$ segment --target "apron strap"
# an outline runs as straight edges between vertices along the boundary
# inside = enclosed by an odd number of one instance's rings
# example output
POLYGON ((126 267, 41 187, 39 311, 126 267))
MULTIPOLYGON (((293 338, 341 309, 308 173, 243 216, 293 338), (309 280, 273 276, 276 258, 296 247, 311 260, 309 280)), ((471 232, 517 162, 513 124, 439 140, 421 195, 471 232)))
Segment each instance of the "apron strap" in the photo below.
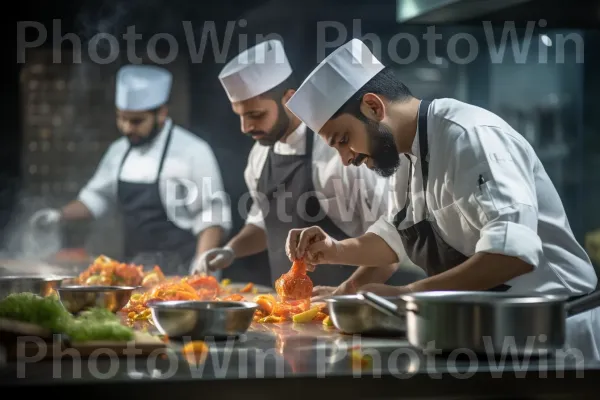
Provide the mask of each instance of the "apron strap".
POLYGON ((171 123, 171 126, 168 132, 168 135, 166 141, 161 157, 159 166, 156 177, 156 181, 154 182, 158 182, 161 174, 166 156, 167 153, 171 142, 172 134, 174 123, 171 123))
MULTIPOLYGON (((431 101, 422 100, 419 106, 418 126, 419 136, 419 142, 423 188, 424 192, 426 192, 428 176, 428 162, 426 158, 428 155, 427 120, 428 114, 428 108, 431 103, 431 101)), ((407 214, 407 210, 411 202, 411 187, 413 172, 413 164, 411 159, 406 153, 405 155, 410 164, 409 167, 408 181, 405 204, 403 208, 395 215, 393 223, 396 228, 398 228, 401 222, 405 220, 407 214)), ((424 203, 424 209, 426 213, 427 207, 426 196, 424 196, 425 204, 424 203)))
MULTIPOLYGON (((167 135, 167 139, 161 157, 158 171, 155 183, 158 180, 163 167, 164 161, 166 157, 168 147, 169 147, 170 143, 174 124, 172 123, 167 135)), ((123 166, 127 158, 131 151, 133 146, 130 145, 124 155, 119 165, 117 176, 118 180, 123 166)))

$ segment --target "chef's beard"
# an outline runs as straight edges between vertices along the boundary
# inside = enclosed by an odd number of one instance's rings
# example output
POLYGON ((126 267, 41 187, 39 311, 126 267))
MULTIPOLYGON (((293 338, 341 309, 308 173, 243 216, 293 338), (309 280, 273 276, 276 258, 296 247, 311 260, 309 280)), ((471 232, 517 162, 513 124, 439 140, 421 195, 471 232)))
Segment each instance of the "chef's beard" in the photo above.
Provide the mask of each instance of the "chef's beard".
POLYGON ((140 147, 148 144, 152 142, 159 134, 162 128, 158 123, 158 118, 155 117, 153 126, 151 130, 147 136, 142 136, 134 134, 129 134, 125 135, 131 147, 140 147))
POLYGON ((268 133, 264 131, 252 131, 247 134, 250 135, 263 135, 265 136, 257 141, 262 145, 270 147, 275 145, 285 134, 289 128, 290 120, 288 116, 285 112, 282 105, 278 103, 278 117, 272 129, 268 133))
MULTIPOLYGON (((397 150, 393 134, 390 128, 386 125, 369 119, 362 115, 358 118, 362 120, 366 127, 370 157, 373 163, 373 170, 382 177, 388 177, 394 174, 400 165, 400 156, 397 150)), ((363 157, 367 155, 359 155, 363 157)))

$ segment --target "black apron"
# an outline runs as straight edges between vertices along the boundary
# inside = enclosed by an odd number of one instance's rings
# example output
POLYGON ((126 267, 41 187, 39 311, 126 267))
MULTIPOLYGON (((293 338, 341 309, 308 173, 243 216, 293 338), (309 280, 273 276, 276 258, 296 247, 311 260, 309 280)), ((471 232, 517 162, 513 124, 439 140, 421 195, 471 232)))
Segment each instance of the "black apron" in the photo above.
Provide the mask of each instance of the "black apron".
MULTIPOLYGON (((270 148, 269 153, 258 182, 257 189, 264 197, 260 205, 265 223, 268 249, 268 256, 270 267, 270 279, 272 284, 283 274, 289 271, 291 263, 285 252, 285 247, 288 234, 291 229, 300 229, 316 225, 320 227, 332 237, 337 240, 343 240, 349 237, 329 219, 321 207, 314 188, 312 174, 313 169, 312 162, 313 143, 316 135, 308 128, 306 134, 306 150, 304 155, 279 155, 274 152, 274 147, 270 148)), ((337 286, 350 277, 355 270, 356 266, 328 265, 323 265, 308 274, 315 285, 337 286)), ((267 274, 269 270, 265 269, 256 273, 267 274)))
MULTIPOLYGON (((162 202, 160 192, 159 180, 171 139, 173 127, 167 133, 166 142, 161 157, 156 179, 153 183, 135 183, 118 180, 118 200, 124 223, 124 256, 130 262, 143 265, 147 268, 151 268, 155 265, 159 265, 165 275, 188 275, 189 267, 196 251, 197 239, 191 231, 182 229, 178 227, 170 221, 162 202)), ((118 176, 131 149, 131 146, 124 156, 119 167, 118 176)))
MULTIPOLYGON (((436 229, 426 216, 418 223, 405 229, 399 229, 400 223, 405 220, 411 199, 411 184, 413 172, 412 160, 406 155, 410 163, 406 202, 404 207, 395 215, 394 224, 401 237, 402 243, 410 260, 415 264, 425 270, 429 276, 437 275, 453 268, 466 261, 468 257, 447 244, 438 233, 436 229)), ((428 149, 427 120, 429 101, 420 101, 418 124, 421 168, 423 181, 423 192, 426 193, 428 177, 428 163, 427 159, 428 149)), ((500 285, 488 290, 492 291, 507 291, 511 287, 507 285, 500 285)), ((426 196, 422 196, 425 200, 424 209, 427 214, 426 196)))

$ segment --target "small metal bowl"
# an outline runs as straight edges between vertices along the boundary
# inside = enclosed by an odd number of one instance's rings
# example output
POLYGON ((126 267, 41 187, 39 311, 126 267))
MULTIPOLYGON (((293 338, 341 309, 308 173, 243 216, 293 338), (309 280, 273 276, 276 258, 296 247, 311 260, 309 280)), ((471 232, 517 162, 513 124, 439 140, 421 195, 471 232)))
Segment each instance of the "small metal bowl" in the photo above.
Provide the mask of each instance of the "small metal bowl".
POLYGON ((36 294, 40 296, 45 297, 52 294, 54 290, 59 288, 65 278, 61 277, 47 276, 4 276, 0 277, 0 300, 6 298, 8 295, 16 293, 28 292, 36 294))
POLYGON ((58 294, 61 302, 68 311, 74 314, 87 310, 94 307, 99 307, 107 309, 114 313, 118 312, 126 305, 134 291, 138 287, 126 286, 62 286, 57 289, 58 294))
POLYGON ((175 339, 181 338, 193 340, 200 340, 207 337, 218 339, 236 337, 246 332, 252 323, 255 310, 258 308, 258 304, 252 302, 234 301, 165 301, 150 304, 153 322, 161 333, 175 339))
MULTIPOLYGON (((376 336, 405 336, 406 332, 406 323, 388 315, 370 305, 358 295, 343 295, 330 297, 324 300, 327 304, 331 320, 336 328, 346 334, 358 334, 376 336)), ((405 304, 403 300, 397 297, 383 297, 387 300, 403 308, 405 304)))

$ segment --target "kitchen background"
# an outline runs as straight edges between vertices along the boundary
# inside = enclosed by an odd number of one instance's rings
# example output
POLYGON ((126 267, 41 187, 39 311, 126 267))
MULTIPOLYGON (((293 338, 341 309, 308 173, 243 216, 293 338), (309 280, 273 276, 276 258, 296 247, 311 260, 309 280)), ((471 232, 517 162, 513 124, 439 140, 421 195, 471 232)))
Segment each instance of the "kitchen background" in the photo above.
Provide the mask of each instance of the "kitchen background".
MULTIPOLYGON (((600 92, 600 1, 508 0, 503 1, 389 0, 307 0, 303 2, 223 0, 211 3, 157 0, 85 1, 28 2, 17 14, 17 21, 33 21, 44 26, 47 35, 42 46, 26 50, 24 63, 10 62, 12 69, 3 92, 7 122, 0 139, 0 207, 1 251, 7 259, 23 254, 24 221, 37 209, 48 206, 60 207, 72 199, 91 176, 108 144, 117 137, 113 105, 115 72, 127 59, 126 51, 121 51, 113 62, 102 64, 91 62, 85 51, 92 36, 102 32, 121 37, 131 25, 143 39, 138 41, 136 55, 146 59, 144 40, 162 32, 172 34, 179 46, 178 56, 165 66, 175 74, 171 109, 174 120, 211 143, 222 169, 225 186, 235 208, 246 189, 242 175, 252 140, 243 136, 217 77, 220 68, 242 48, 255 44, 256 35, 277 34, 284 40, 288 57, 301 79, 332 49, 319 53, 324 40, 334 41, 341 31, 340 43, 360 36, 371 46, 380 40, 384 64, 395 64, 385 50, 396 42, 399 56, 408 57, 407 40, 394 41, 398 34, 408 33, 419 39, 432 25, 441 36, 435 48, 435 56, 427 54, 425 41, 419 40, 420 50, 414 61, 395 65, 398 75, 420 98, 452 97, 490 109, 505 118, 534 145, 560 193, 577 238, 584 244, 586 234, 600 227, 600 114, 597 109, 600 92), (182 20, 191 22, 197 47, 212 22, 219 47, 230 36, 230 46, 223 59, 216 58, 214 45, 208 39, 201 63, 191 60, 182 20), (493 40, 497 45, 511 22, 517 26, 518 37, 507 39, 506 53, 500 62, 491 56, 483 21, 490 21, 494 27, 493 40), (464 64, 455 60, 468 54, 465 39, 459 42, 454 53, 448 41, 459 33, 470 33, 479 45, 478 57, 464 64), (74 63, 73 39, 81 41, 82 61, 74 63), (524 58, 512 56, 513 46, 530 46, 524 58), (334 25, 324 37, 319 33, 324 24, 334 25), (247 43, 239 42, 240 34, 246 34, 247 43), (527 31, 528 21, 535 29, 527 31)), ((120 257, 119 215, 90 224, 70 224, 65 230, 65 248, 85 248, 88 253, 120 257)), ((235 280, 252 280, 250 272, 254 264, 267 262, 264 254, 237 261, 225 274, 235 280)), ((20 40, 35 41, 39 34, 31 27, 20 40)), ((234 207, 234 234, 243 225, 242 219, 234 207)), ((158 46, 160 55, 166 56, 168 48, 158 46)))

